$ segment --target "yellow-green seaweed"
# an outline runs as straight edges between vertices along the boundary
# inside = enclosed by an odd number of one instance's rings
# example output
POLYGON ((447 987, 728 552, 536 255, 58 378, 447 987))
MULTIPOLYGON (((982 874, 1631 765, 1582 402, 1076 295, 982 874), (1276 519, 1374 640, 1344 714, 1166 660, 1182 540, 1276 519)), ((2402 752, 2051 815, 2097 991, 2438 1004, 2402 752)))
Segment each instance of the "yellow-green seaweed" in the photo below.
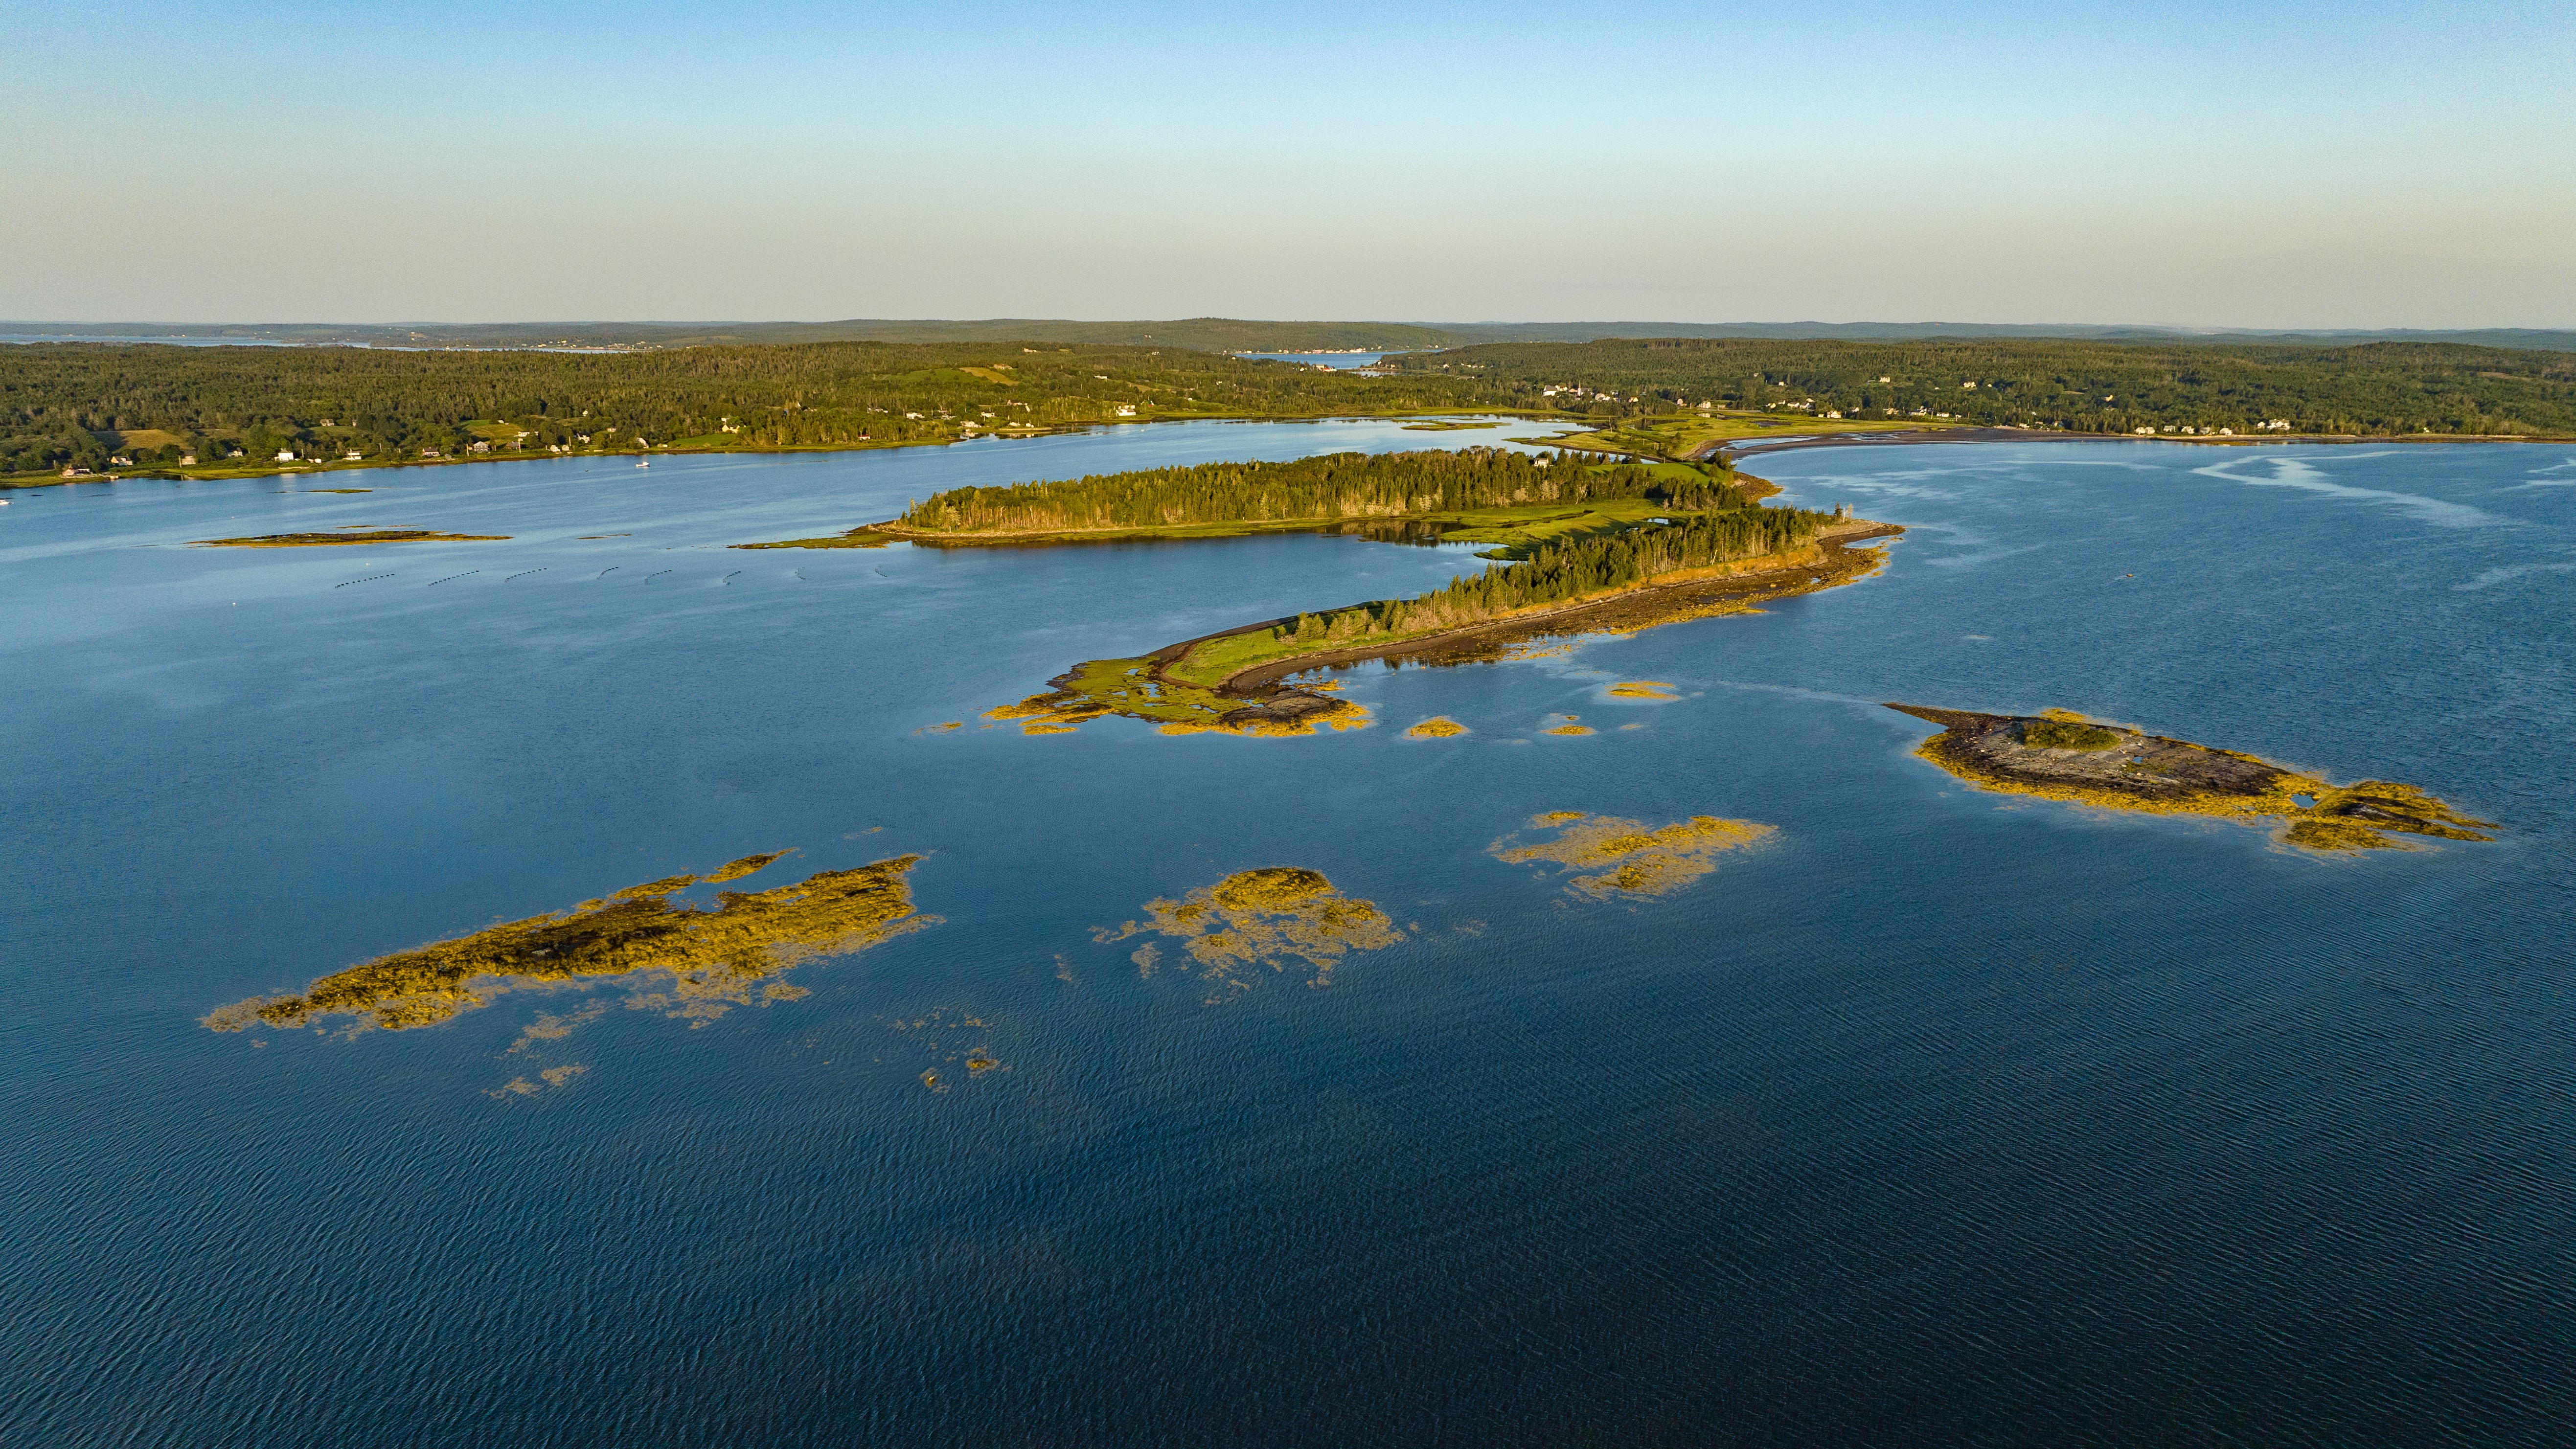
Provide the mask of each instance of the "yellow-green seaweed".
POLYGON ((1594 871, 1571 878, 1567 889, 1598 899, 1617 893, 1662 894, 1712 872, 1719 854, 1759 844, 1776 834, 1776 826, 1702 815, 1651 829, 1637 820, 1562 810, 1532 817, 1527 828, 1556 831, 1553 838, 1524 846, 1517 834, 1494 841, 1487 852, 1509 863, 1554 862, 1568 871, 1594 871))
POLYGON ((1467 727, 1445 716, 1436 716, 1420 722, 1404 731, 1404 737, 1412 739, 1435 738, 1449 738, 1471 733, 1467 727))
POLYGON ((753 999, 754 985, 766 988, 759 999, 785 999, 801 992, 765 978, 808 958, 856 950, 937 920, 915 914, 905 876, 922 857, 905 855, 756 892, 721 891, 713 909, 672 900, 687 885, 735 880, 777 860, 783 851, 739 859, 707 875, 667 877, 559 912, 495 925, 467 935, 380 957, 318 979, 300 995, 254 998, 219 1008, 201 1022, 214 1031, 236 1031, 253 1025, 294 1026, 319 1018, 354 1015, 377 1027, 397 1030, 436 1024, 480 1005, 515 981, 553 983, 664 973, 672 979, 667 989, 638 995, 628 1004, 702 1021, 753 999))
MULTIPOLYGON (((1261 964, 1283 973, 1293 959, 1313 969, 1308 986, 1327 987, 1334 967, 1350 952, 1379 949, 1400 942, 1404 933, 1370 902, 1344 897, 1320 872, 1298 867, 1267 867, 1237 872, 1210 886, 1189 891, 1181 900, 1158 899, 1147 903, 1148 920, 1094 933, 1104 944, 1151 932, 1179 939, 1198 966, 1197 975, 1207 983, 1246 991, 1253 985, 1250 968, 1261 964)), ((1132 958, 1150 976, 1161 954, 1148 942, 1132 958)))

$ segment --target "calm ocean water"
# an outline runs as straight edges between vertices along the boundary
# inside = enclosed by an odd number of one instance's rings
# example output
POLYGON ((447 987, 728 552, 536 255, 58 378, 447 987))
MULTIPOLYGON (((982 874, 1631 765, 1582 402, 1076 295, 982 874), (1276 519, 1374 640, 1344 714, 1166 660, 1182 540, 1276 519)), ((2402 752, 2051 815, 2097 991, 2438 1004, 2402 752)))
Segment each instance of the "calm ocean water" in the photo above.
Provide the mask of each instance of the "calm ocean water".
POLYGON ((723 550, 855 525, 942 487, 1210 459, 1494 440, 1348 424, 1183 426, 833 457, 539 463, 334 475, 369 495, 302 494, 292 480, 39 489, 0 510, 1 959, 19 1003, 0 1026, 0 1444, 69 1445, 1076 1443, 2566 1443, 2576 1412, 2576 817, 2576 448, 2530 446, 2208 449, 2118 443, 1821 450, 1758 459, 1792 500, 1909 524, 1883 576, 1851 588, 1523 662, 1347 675, 1378 727, 1308 739, 1169 738, 1120 720, 1045 739, 973 723, 1066 667, 1312 604, 1419 591, 1476 562, 1466 552, 1317 537, 1019 552, 723 550), (511 994, 434 1030, 213 1035, 201 1013, 380 953, 791 845, 755 886, 908 851, 929 929, 792 974, 812 994, 690 1027, 608 989, 511 994), (2320 859, 2219 824, 1980 795, 1908 754, 1929 729, 1880 700, 2017 711, 2058 704, 2333 774, 2412 781, 2503 827, 2497 843, 2320 859), (1315 867, 1407 928, 1315 989, 1284 972, 1224 998, 1093 933, 1238 869, 1315 867), (1602 903, 1486 851, 1537 811, 1755 819, 1779 834, 1670 896, 1602 903), (183 549, 186 539, 355 524, 511 534, 509 543, 254 552, 183 549), (1607 683, 1670 680, 1673 703, 1611 699, 1607 683), (1437 713, 1475 733, 1407 742, 1400 727, 1437 713), (1562 712, 1602 733, 1540 734, 1562 712))

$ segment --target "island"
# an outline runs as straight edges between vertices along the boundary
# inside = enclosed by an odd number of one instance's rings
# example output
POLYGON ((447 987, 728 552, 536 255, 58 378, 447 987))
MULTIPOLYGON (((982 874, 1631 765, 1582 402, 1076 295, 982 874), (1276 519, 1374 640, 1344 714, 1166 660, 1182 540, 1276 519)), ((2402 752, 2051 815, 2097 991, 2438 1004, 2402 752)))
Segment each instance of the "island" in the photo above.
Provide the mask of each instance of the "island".
POLYGON ((1367 601, 1246 624, 1130 657, 1087 660, 1049 682, 1050 690, 985 713, 990 722, 1020 722, 1027 734, 1060 734, 1110 714, 1151 721, 1168 733, 1300 734, 1365 725, 1367 711, 1319 686, 1289 684, 1292 676, 1373 659, 1450 663, 1494 658, 1531 637, 1636 629, 1754 609, 1761 601, 1838 586, 1876 572, 1884 554, 1853 545, 1902 530, 1842 514, 1760 506, 1777 488, 1718 463, 1607 464, 1570 454, 1470 448, 1383 454, 1337 454, 1282 463, 1223 463, 946 492, 915 504, 901 517, 823 538, 748 547, 838 547, 896 542, 935 547, 1025 547, 1227 538, 1278 532, 1349 533, 1394 541, 1491 543, 1478 555, 1503 564, 1415 598, 1367 601))
POLYGON ((1748 509, 1638 527, 1616 535, 1536 545, 1525 559, 1409 600, 1373 601, 1274 619, 1163 647, 1143 657, 1085 661, 1050 682, 1051 690, 985 713, 993 722, 1023 721, 1030 733, 1055 733, 1110 714, 1157 722, 1164 733, 1309 734, 1317 726, 1351 728, 1367 723, 1366 710, 1320 684, 1293 682, 1293 676, 1365 662, 1451 664, 1504 659, 1528 639, 1603 632, 1626 633, 1687 620, 1756 611, 1762 602, 1839 586, 1873 574, 1885 561, 1882 552, 1854 545, 1902 531, 1892 525, 1782 509, 1748 509))
POLYGON ((497 924, 468 934, 366 961, 315 980, 300 994, 250 998, 215 1010, 201 1024, 221 1033, 257 1026, 291 1027, 334 1016, 357 1017, 361 1025, 396 1030, 440 1024, 521 982, 561 983, 659 973, 672 977, 671 990, 646 1000, 696 1024, 751 999, 757 983, 763 1001, 804 994, 769 978, 804 959, 856 950, 936 921, 915 913, 905 877, 921 856, 900 856, 755 892, 720 891, 712 909, 672 899, 693 885, 725 883, 755 873, 789 853, 780 851, 741 858, 705 875, 684 874, 639 884, 560 912, 497 924))
POLYGON ((2393 834, 2485 842, 2493 823, 2466 816, 2414 786, 2368 779, 2345 787, 2248 755, 2187 742, 2053 708, 2028 717, 1890 703, 1888 707, 1944 727, 1920 746, 1916 754, 1983 789, 2125 810, 2196 815, 2277 826, 2287 844, 2322 852, 2405 847, 2393 834))
POLYGON ((468 541, 508 541, 510 536, 453 534, 421 529, 365 529, 339 532, 306 532, 238 537, 192 541, 193 546, 255 548, 330 547, 391 543, 468 541))

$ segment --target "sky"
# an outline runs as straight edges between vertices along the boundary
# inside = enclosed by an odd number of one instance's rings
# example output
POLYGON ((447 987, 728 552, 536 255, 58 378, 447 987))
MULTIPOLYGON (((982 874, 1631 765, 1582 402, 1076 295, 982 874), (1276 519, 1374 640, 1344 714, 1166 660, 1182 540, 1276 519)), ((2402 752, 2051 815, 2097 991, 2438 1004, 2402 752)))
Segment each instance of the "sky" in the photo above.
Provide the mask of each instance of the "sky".
POLYGON ((778 3, 311 3, 0 0, 0 317, 20 320, 405 322, 958 317, 2080 322, 2247 328, 2576 327, 2576 4, 2021 4, 1341 3, 778 3))

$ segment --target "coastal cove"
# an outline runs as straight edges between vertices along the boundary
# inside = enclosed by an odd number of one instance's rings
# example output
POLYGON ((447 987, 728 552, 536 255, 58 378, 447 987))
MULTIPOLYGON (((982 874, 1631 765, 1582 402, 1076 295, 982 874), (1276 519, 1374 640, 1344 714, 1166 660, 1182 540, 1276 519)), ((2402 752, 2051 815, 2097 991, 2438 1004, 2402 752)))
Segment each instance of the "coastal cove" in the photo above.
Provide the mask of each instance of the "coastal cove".
POLYGON ((20 992, 0 1081, 12 1381, 0 1438, 377 1444, 400 1422, 461 1444, 523 1434, 532 1404, 564 1442, 1034 1441, 1067 1424, 1102 1442, 1655 1442, 1686 1422, 1713 1438, 1856 1442, 2548 1442, 2564 1407, 2528 1386, 2575 1381, 2564 1224, 2576 1215, 2576 1067, 2562 1004, 2575 961, 2576 446, 2150 448, 2113 440, 1797 448, 1761 457, 1766 509, 1855 514, 1810 570, 1690 582, 1669 622, 1641 595, 1479 637, 1257 660, 1182 683, 1306 688, 1373 723, 1266 740, 1180 735, 1109 712, 1033 739, 1006 712, 1076 664, 1130 664, 1360 601, 1411 600, 1496 567, 1498 543, 1309 532, 1052 547, 739 548, 836 536, 948 490, 1221 462, 1514 445, 1551 427, 1422 431, 1385 420, 1118 427, 943 447, 381 470, 355 495, 250 480, 124 481, 18 492, 0 513, 2 813, 31 868, 0 879, 0 945, 20 992), (2243 752, 2272 796, 2401 780, 2492 839, 2406 833, 2407 849, 2316 850, 2223 819, 1989 788, 1921 754, 1946 726, 1885 702, 2002 723, 2019 751, 2243 752), (401 534, 374 544, 203 548, 199 543, 401 534))

